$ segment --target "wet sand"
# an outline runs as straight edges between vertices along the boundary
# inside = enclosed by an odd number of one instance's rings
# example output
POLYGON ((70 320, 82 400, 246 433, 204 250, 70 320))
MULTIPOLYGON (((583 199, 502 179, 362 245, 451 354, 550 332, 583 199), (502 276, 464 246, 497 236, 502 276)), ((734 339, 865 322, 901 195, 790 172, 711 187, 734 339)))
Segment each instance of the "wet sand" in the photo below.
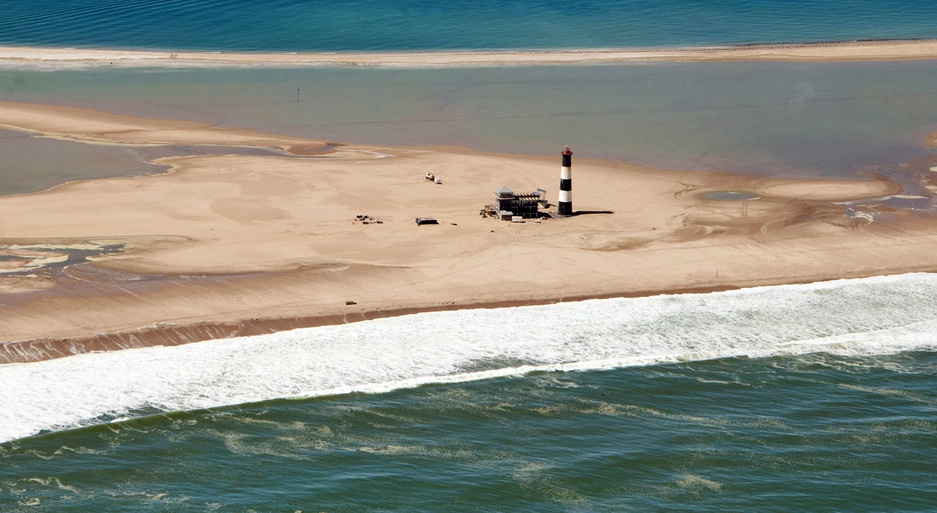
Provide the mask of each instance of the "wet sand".
MULTIPOLYGON (((69 107, 0 102, 0 127, 93 144, 215 146, 219 154, 167 157, 156 162, 172 169, 166 174, 74 182, 40 193, 0 197, 0 362, 22 362, 98 350, 180 343, 432 310, 537 304, 591 298, 708 291, 773 284, 796 283, 937 269, 937 227, 929 211, 897 209, 886 201, 903 189, 893 180, 793 180, 708 172, 673 172, 573 156, 574 217, 512 223, 483 217, 478 213, 501 185, 522 193, 545 187, 554 212, 561 151, 540 157, 486 154, 451 148, 398 148, 346 146, 244 130, 231 130, 185 121, 143 119, 69 107), (744 201, 713 201, 712 192, 745 192, 758 198, 744 201), (236 147, 282 149, 281 156, 238 153, 236 147), (438 225, 416 226, 415 217, 436 217, 438 225), (425 179, 426 172, 442 177, 442 185, 425 179), (382 221, 363 223, 359 214, 382 221)), ((923 162, 923 178, 937 191, 937 174, 926 171, 937 163, 923 162)))

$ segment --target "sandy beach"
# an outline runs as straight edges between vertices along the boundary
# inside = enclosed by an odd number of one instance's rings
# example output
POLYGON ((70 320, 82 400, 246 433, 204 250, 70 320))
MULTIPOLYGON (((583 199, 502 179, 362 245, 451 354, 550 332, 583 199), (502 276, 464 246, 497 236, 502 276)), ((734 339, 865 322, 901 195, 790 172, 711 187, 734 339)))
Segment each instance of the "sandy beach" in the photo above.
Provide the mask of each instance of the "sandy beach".
POLYGON ((0 66, 23 65, 53 67, 95 66, 291 66, 352 66, 409 67, 551 65, 562 64, 619 64, 631 62, 771 61, 828 61, 937 59, 937 40, 888 40, 797 44, 782 44, 675 48, 494 51, 377 52, 285 53, 244 52, 240 53, 212 52, 175 52, 17 47, 0 47, 0 66))
MULTIPOLYGON (((425 310, 534 304, 590 298, 702 291, 936 270, 937 228, 930 212, 897 209, 884 202, 903 189, 892 180, 791 180, 708 172, 675 172, 573 156, 574 217, 512 223, 480 216, 495 188, 505 186, 522 193, 544 188, 555 212, 561 150, 538 158, 484 154, 455 149, 342 146, 245 130, 229 130, 187 121, 136 118, 70 107, 0 102, 0 127, 91 144, 227 145, 230 153, 160 158, 172 171, 160 175, 80 181, 37 193, 0 198, 0 362, 22 362, 96 350, 186 342, 323 324, 347 322, 425 310), (735 201, 713 199, 712 193, 743 192, 758 199, 735 201), (238 153, 241 147, 276 148, 281 155, 261 156, 238 153), (417 226, 416 217, 435 217, 439 225, 417 226), (427 172, 441 178, 441 185, 424 178, 427 172)), ((935 162, 917 162, 926 175, 935 162)))

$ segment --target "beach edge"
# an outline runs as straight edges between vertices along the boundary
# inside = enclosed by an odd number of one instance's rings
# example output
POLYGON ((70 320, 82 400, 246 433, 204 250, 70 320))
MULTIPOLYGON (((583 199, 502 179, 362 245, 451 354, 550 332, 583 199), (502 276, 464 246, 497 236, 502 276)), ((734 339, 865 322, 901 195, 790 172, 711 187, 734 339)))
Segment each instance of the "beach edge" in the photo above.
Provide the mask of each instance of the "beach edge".
POLYGON ((390 52, 224 52, 181 50, 116 50, 112 49, 0 46, 0 66, 54 67, 99 66, 162 67, 240 66, 253 67, 361 66, 370 67, 463 67, 615 64, 650 62, 762 61, 845 61, 920 60, 937 59, 937 39, 873 40, 702 46, 692 47, 496 50, 457 50, 390 52))

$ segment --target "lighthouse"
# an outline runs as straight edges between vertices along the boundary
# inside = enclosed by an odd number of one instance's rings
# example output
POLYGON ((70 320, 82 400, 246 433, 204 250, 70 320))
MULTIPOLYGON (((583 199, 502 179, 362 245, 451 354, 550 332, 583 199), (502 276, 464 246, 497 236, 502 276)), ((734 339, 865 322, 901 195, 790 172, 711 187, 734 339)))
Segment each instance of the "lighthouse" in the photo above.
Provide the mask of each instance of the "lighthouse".
POLYGON ((562 158, 561 177, 559 191, 557 216, 573 216, 572 202, 571 157, 573 153, 567 145, 561 154, 562 158))

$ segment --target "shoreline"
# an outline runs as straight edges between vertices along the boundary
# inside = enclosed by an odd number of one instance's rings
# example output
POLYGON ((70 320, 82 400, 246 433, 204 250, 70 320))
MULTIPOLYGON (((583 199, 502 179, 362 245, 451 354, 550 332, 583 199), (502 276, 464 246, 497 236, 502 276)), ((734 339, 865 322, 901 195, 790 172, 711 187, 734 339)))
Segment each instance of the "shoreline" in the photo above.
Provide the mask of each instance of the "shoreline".
MULTIPOLYGON (((33 339, 20 341, 0 342, 0 365, 30 363, 91 353, 154 347, 164 347, 224 339, 257 336, 300 329, 347 324, 426 313, 466 310, 530 307, 596 300, 713 293, 740 290, 751 288, 818 283, 843 279, 819 276, 814 278, 765 280, 750 284, 735 284, 709 285, 693 288, 664 289, 523 300, 501 300, 492 302, 419 306, 349 313, 337 313, 292 317, 263 317, 232 321, 204 322, 177 325, 170 323, 162 323, 130 330, 64 338, 33 339)), ((849 276, 854 279, 915 273, 937 273, 937 264, 920 269, 906 269, 893 274, 872 272, 849 276)))
POLYGON ((0 46, 0 67, 25 66, 50 68, 87 66, 160 67, 243 66, 264 67, 349 66, 388 67, 457 67, 617 64, 665 62, 744 61, 843 61, 924 60, 937 59, 937 39, 920 40, 874 40, 808 43, 755 44, 666 48, 627 48, 436 51, 384 52, 237 52, 132 50, 0 46))
MULTIPOLYGON (((524 191, 543 186, 555 191, 559 155, 536 157, 484 153, 447 148, 394 148, 327 145, 320 141, 208 126, 196 122, 139 118, 70 107, 0 102, 0 126, 92 144, 164 144, 267 147, 284 149, 284 155, 198 154, 157 159, 172 170, 164 174, 76 181, 43 192, 0 197, 0 308, 0 363, 28 362, 92 351, 181 343, 429 311, 543 304, 591 299, 699 292, 937 270, 937 229, 932 212, 900 207, 888 199, 906 192, 893 180, 782 179, 714 172, 672 171, 576 157, 576 217, 515 224, 477 215, 498 186, 524 191), (708 198, 719 191, 739 191, 757 196, 755 200, 725 201, 708 198), (440 226, 417 227, 414 217, 438 217, 440 226), (328 146, 329 152, 310 160, 301 153, 328 146), (369 225, 355 218, 365 212, 383 223, 369 225), (441 186, 424 179, 430 171, 444 178, 441 186)), ((936 154, 908 169, 937 190, 936 154)))

